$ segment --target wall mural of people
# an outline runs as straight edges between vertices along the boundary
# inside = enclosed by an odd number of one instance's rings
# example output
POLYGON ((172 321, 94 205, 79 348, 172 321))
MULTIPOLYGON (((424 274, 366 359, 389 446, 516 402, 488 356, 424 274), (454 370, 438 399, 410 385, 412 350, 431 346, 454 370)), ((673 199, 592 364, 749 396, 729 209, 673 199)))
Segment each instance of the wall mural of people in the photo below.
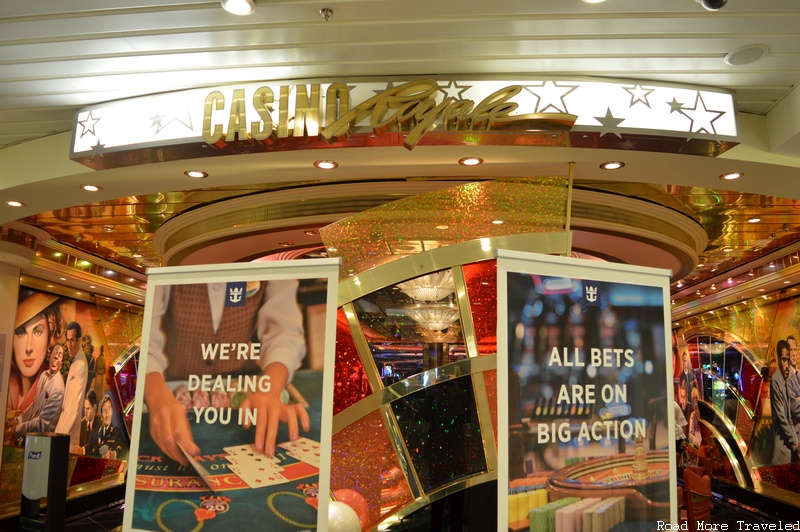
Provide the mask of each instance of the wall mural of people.
POLYGON ((91 455, 87 450, 91 443, 91 435, 106 425, 106 433, 116 435, 112 439, 121 441, 107 457, 125 455, 129 440, 128 431, 118 422, 114 431, 109 429, 110 422, 103 423, 103 407, 112 409, 113 417, 121 420, 118 410, 119 401, 112 400, 116 391, 111 380, 107 380, 106 358, 110 355, 96 305, 22 287, 15 322, 4 440, 4 445, 23 445, 27 432, 52 432, 70 435, 71 453, 91 455))

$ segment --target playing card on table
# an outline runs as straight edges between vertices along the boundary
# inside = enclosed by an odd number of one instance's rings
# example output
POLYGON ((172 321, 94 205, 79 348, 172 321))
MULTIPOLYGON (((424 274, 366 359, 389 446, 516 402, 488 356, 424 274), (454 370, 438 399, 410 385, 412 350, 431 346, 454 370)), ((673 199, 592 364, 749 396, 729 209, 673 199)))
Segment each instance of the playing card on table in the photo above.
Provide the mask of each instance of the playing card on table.
POLYGON ((296 440, 279 444, 278 446, 286 450, 288 455, 296 459, 319 468, 320 464, 320 443, 309 439, 301 437, 296 440))
POLYGON ((279 459, 271 458, 256 452, 253 444, 225 447, 224 449, 227 454, 226 459, 230 462, 229 469, 242 479, 248 486, 255 488, 283 483, 289 481, 280 473, 283 469, 279 464, 279 459))

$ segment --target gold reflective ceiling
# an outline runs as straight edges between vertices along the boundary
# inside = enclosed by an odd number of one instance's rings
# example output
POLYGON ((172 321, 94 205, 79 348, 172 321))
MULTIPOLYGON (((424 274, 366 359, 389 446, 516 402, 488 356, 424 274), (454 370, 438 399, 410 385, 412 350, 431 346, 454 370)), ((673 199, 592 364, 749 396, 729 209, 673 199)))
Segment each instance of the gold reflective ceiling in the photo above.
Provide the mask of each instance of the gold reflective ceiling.
MULTIPOLYGON (((639 183, 577 181, 575 187, 631 197, 670 208, 691 218, 701 225, 708 235, 708 245, 702 254, 697 268, 673 287, 673 293, 685 296, 715 279, 726 279, 726 273, 742 269, 764 257, 781 256, 780 250, 784 249, 791 265, 794 250, 788 248, 800 237, 800 201, 745 193, 677 186, 661 186, 639 183), (755 217, 761 218, 759 222, 748 222, 755 217)), ((165 223, 184 212, 221 201, 253 194, 263 194, 291 188, 331 184, 319 182, 295 182, 202 189, 127 197, 46 212, 23 220, 49 232, 55 240, 132 269, 142 271, 147 267, 160 265, 160 259, 153 243, 153 234, 165 223)), ((317 248, 322 244, 318 234, 310 234, 308 242, 299 243, 300 247, 317 248)), ((277 253, 279 249, 265 247, 264 254, 277 253)), ((297 219, 292 219, 290 228, 297 229, 297 219)), ((281 228, 272 231, 279 241, 281 228)), ((347 203, 347 197, 336 197, 336 201, 347 203)), ((368 186, 369 181, 358 181, 368 186)))

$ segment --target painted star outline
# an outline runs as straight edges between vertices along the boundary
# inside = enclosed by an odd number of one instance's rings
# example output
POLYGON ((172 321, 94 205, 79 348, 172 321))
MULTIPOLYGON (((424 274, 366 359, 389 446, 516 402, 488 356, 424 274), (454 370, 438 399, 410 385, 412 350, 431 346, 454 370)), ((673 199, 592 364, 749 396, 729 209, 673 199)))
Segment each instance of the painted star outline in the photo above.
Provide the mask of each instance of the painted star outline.
POLYGON ((618 125, 626 119, 624 118, 618 118, 614 117, 609 107, 604 117, 592 117, 602 125, 600 132, 601 137, 609 133, 613 134, 621 138, 621 134, 617 130, 618 125))
POLYGON ((85 134, 89 133, 96 136, 95 127, 100 120, 100 118, 94 118, 90 110, 86 119, 77 121, 83 127, 79 138, 82 138, 85 134))
POLYGON ((553 112, 564 113, 568 113, 567 106, 563 99, 580 86, 578 85, 560 85, 556 82, 552 81, 547 81, 540 85, 527 85, 523 88, 538 98, 535 111, 533 112, 544 113, 551 107, 553 112))
POLYGON ((166 113, 162 111, 157 112, 156 114, 150 117, 152 125, 156 127, 155 135, 159 133, 170 125, 171 123, 176 122, 181 124, 192 132, 193 130, 191 116, 188 109, 184 109, 185 117, 181 116, 178 116, 178 113, 166 113))
POLYGON ((703 100, 701 92, 698 90, 695 103, 694 108, 683 107, 680 112, 692 121, 689 128, 689 133, 698 133, 717 134, 713 123, 727 112, 707 109, 703 100), (713 118, 709 119, 711 115, 717 115, 713 118), (699 121, 700 125, 696 125, 699 121))
POLYGON ((641 85, 635 85, 631 87, 622 87, 625 91, 629 93, 631 97, 631 100, 628 107, 633 107, 635 104, 640 102, 645 104, 650 109, 650 104, 648 100, 648 96, 656 89, 649 89, 645 88, 641 85))
POLYGON ((471 86, 462 86, 458 85, 458 82, 453 81, 449 81, 447 86, 439 86, 438 91, 444 95, 444 99, 448 98, 448 97, 454 100, 462 100, 464 92, 473 87, 471 86))

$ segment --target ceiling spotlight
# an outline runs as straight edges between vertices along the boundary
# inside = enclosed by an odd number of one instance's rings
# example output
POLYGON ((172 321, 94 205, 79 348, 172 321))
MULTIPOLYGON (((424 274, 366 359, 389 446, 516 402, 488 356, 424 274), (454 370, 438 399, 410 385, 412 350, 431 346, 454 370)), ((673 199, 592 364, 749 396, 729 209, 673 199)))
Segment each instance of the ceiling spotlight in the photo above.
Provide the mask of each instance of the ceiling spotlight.
POLYGON ((323 8, 319 10, 320 15, 324 18, 324 20, 327 22, 333 14, 333 10, 329 8, 323 8))
POLYGON ((97 192, 102 190, 102 187, 95 185, 87 184, 83 184, 85 185, 81 185, 81 188, 86 191, 93 192, 97 192))
POLYGON ((13 200, 9 200, 5 202, 7 206, 14 207, 22 207, 26 205, 25 203, 19 201, 13 200))
POLYGON ((719 176, 719 179, 724 180, 733 180, 738 179, 746 175, 742 172, 729 172, 719 176))
POLYGON ((188 170, 184 172, 184 175, 191 178, 200 179, 208 177, 208 173, 202 171, 196 170, 188 170))
POLYGON ((288 241, 280 241, 282 242, 278 242, 278 245, 282 247, 289 247, 294 245, 294 242, 288 241))
POLYGON ((251 14, 255 8, 255 4, 253 0, 223 0, 221 3, 223 9, 232 14, 242 16, 251 14))
POLYGON ((605 2, 607 0, 582 0, 583 3, 592 4, 597 4, 605 2))
POLYGON ((601 169, 608 170, 616 170, 621 168, 625 166, 625 163, 618 161, 607 161, 609 162, 602 163, 600 166, 601 169))
POLYGON ((761 218, 757 216, 749 217, 747 221, 751 223, 756 223, 762 220, 761 219, 761 218))
POLYGON ((483 164, 484 160, 478 157, 467 157, 461 158, 457 163, 464 166, 475 166, 483 164))
POLYGON ((727 4, 727 0, 696 0, 707 10, 714 11, 718 10, 722 8, 727 4))
POLYGON ((334 169, 338 167, 338 163, 334 161, 330 160, 320 160, 313 163, 316 168, 321 169, 334 169))

